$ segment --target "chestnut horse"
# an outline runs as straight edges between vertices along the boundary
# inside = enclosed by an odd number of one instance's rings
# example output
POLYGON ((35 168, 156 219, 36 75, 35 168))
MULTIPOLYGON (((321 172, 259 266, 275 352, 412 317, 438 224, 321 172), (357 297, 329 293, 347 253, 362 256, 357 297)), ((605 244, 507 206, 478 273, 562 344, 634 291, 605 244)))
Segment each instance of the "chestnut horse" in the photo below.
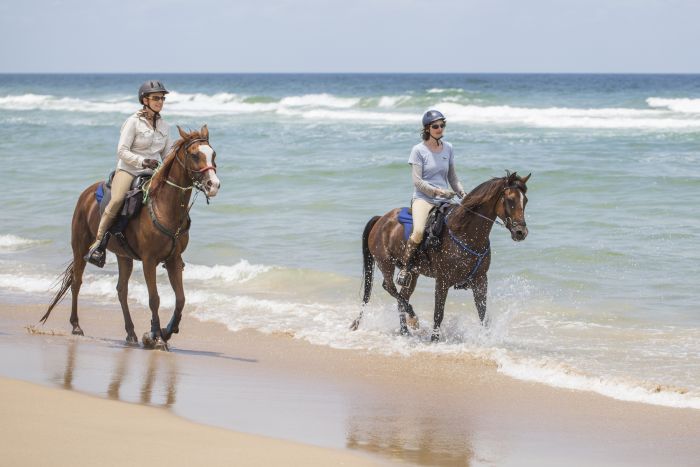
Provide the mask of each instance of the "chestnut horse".
POLYGON ((403 225, 398 222, 399 209, 395 209, 382 216, 375 216, 367 223, 362 236, 362 248, 364 264, 363 275, 363 309, 350 327, 355 331, 361 320, 365 304, 370 300, 375 260, 383 276, 383 288, 398 301, 401 334, 408 334, 407 319, 412 328, 417 328, 417 319, 409 301, 420 275, 435 278, 434 324, 431 341, 439 340, 446 298, 450 287, 471 288, 481 323, 486 326, 487 272, 490 265, 490 250, 489 235, 497 217, 501 219, 515 241, 523 241, 528 233, 525 220, 526 184, 531 174, 523 178, 508 172, 504 178, 494 178, 478 186, 457 205, 451 208, 446 218, 439 248, 417 253, 414 259, 410 283, 398 291, 393 280, 395 269, 400 263, 405 245, 403 225))
MULTIPOLYGON (((182 278, 184 263, 181 256, 188 244, 189 214, 189 203, 193 188, 202 191, 208 199, 217 195, 221 183, 216 175, 215 152, 209 144, 209 134, 206 124, 198 131, 186 132, 177 127, 181 138, 174 145, 170 153, 154 174, 145 190, 148 196, 144 207, 129 223, 125 231, 125 236, 132 251, 128 252, 112 236, 108 243, 108 249, 117 255, 119 273, 117 292, 123 313, 128 344, 137 344, 138 340, 130 314, 127 300, 129 279, 133 269, 133 259, 141 260, 149 297, 149 307, 152 313, 151 330, 143 335, 144 346, 167 350, 167 342, 173 334, 179 332, 179 325, 185 300, 182 278), (163 262, 176 297, 174 314, 166 328, 161 329, 158 311, 160 302, 156 281, 156 267, 163 262)), ((84 257, 95 237, 100 218, 99 205, 94 196, 100 181, 87 188, 79 197, 72 219, 71 244, 74 258, 62 275, 62 283, 47 311, 40 320, 45 323, 51 312, 70 287, 72 294, 72 304, 70 322, 73 327, 72 334, 83 335, 78 318, 78 297, 86 264, 84 257)))

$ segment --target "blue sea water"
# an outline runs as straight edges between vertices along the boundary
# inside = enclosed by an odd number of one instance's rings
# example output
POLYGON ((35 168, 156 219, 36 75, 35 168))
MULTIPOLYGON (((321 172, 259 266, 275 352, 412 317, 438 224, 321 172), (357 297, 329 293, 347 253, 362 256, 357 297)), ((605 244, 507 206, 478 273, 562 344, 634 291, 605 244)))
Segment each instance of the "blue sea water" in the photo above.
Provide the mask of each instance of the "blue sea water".
MULTIPOLYGON (((700 261, 700 219, 696 207, 700 198, 700 75, 512 75, 448 74, 434 75, 304 74, 234 75, 159 75, 171 91, 162 114, 170 124, 194 129, 208 123, 222 183, 220 194, 208 206, 200 199, 195 206, 185 277, 190 318, 221 321, 233 329, 253 328, 266 332, 282 331, 320 345, 420 356, 424 353, 462 353, 494 359, 504 373, 553 385, 596 391, 617 398, 700 409, 700 314, 697 272, 700 261), (508 170, 532 174, 528 192, 527 221, 531 233, 525 242, 514 243, 503 228, 492 231, 493 260, 490 271, 489 310, 494 325, 486 331, 479 326, 470 292, 452 291, 448 297, 443 342, 431 346, 428 333, 432 320, 432 279, 422 278, 413 300, 424 330, 409 338, 395 335, 398 322, 395 304, 377 282, 361 329, 353 333, 346 329, 359 310, 360 235, 368 218, 409 203, 412 190, 407 157, 419 137, 421 113, 435 107, 447 115, 446 139, 454 145, 458 175, 467 189, 508 170)), ((120 124, 138 108, 136 92, 145 75, 0 75, 0 165, 2 169, 0 244, 0 293, 6 300, 49 301, 49 287, 70 257, 70 220, 78 193, 113 169, 120 124)), ((115 304, 116 264, 113 257, 105 270, 88 269, 83 299, 115 304)), ((148 298, 139 272, 133 276, 134 313, 145 313, 148 298)), ((166 316, 173 302, 165 276, 159 277, 166 316)))

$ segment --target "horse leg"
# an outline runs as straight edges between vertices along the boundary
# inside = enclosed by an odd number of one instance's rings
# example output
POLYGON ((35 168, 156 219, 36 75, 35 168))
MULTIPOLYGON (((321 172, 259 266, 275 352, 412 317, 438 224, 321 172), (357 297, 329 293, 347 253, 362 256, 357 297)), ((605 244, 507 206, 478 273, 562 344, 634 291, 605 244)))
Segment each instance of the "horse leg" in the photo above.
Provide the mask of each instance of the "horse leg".
POLYGON ((473 292, 474 300, 478 313, 480 321, 483 326, 488 326, 489 321, 486 317, 487 292, 488 288, 488 282, 486 274, 484 274, 474 279, 474 284, 472 288, 473 292))
POLYGON ((400 333, 403 335, 408 335, 409 333, 406 321, 406 313, 413 311, 407 301, 400 294, 393 281, 393 274, 396 267, 390 262, 387 261, 378 263, 378 267, 382 273, 384 278, 382 285, 385 290, 393 297, 397 300, 398 304, 400 327, 400 333))
POLYGON ((175 294, 175 309, 172 317, 166 328, 161 329, 161 335, 166 342, 171 338, 172 334, 177 334, 179 331, 179 323, 181 319, 185 301, 184 289, 182 279, 182 273, 184 264, 180 256, 173 257, 165 264, 168 274, 169 280, 175 294))
POLYGON ((441 332, 440 328, 444 315, 444 309, 448 291, 448 288, 443 280, 436 279, 435 289, 434 328, 431 337, 431 341, 435 342, 439 341, 441 332))
POLYGON ((78 313, 78 298, 82 282, 83 273, 86 266, 86 262, 83 258, 83 254, 74 254, 73 269, 73 279, 71 285, 72 302, 71 307, 70 323, 73 327, 72 332, 73 335, 85 335, 79 324, 78 313))
POLYGON ((128 282, 133 270, 133 260, 127 257, 117 256, 118 263, 119 277, 117 287, 117 293, 124 317, 125 329, 127 333, 126 342, 128 344, 138 344, 138 339, 134 329, 134 325, 130 313, 128 305, 128 282))
POLYGON ((416 287, 418 278, 418 274, 414 272, 411 276, 410 282, 406 286, 402 287, 399 295, 405 302, 404 311, 408 314, 407 323, 410 328, 414 330, 418 330, 419 326, 418 320, 412 307, 409 303, 410 298, 416 287))
POLYGON ((160 303, 160 299, 158 294, 156 278, 156 268, 158 263, 151 260, 143 260, 143 267, 144 274, 149 296, 149 307, 152 313, 151 326, 151 331, 144 334, 142 338, 144 347, 153 348, 160 350, 167 350, 167 344, 162 338, 158 311, 160 303))

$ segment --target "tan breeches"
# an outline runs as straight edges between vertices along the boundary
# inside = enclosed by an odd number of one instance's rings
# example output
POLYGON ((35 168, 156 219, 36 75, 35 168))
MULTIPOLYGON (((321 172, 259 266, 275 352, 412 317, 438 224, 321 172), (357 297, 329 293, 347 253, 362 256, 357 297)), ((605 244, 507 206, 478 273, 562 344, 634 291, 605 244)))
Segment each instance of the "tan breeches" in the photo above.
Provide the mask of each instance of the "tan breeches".
POLYGON ((121 209, 125 196, 130 187, 132 182, 135 177, 127 172, 122 170, 118 170, 113 178, 111 186, 111 198, 101 218, 96 237, 96 241, 101 241, 105 233, 109 228, 121 209))
POLYGON ((435 206, 432 204, 419 198, 415 198, 412 203, 413 230, 410 239, 413 243, 419 244, 422 241, 426 224, 430 211, 435 206))

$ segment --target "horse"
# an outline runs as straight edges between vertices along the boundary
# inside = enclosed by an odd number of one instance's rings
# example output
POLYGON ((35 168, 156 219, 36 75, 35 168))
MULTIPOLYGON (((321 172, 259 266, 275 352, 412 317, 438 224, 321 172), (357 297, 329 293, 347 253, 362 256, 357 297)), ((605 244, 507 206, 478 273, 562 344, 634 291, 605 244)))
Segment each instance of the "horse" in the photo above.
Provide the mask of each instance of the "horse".
POLYGON ((501 219, 515 241, 523 241, 528 234, 525 218, 527 183, 531 174, 521 178, 517 174, 506 171, 506 177, 491 179, 479 185, 461 200, 459 204, 452 207, 447 214, 439 248, 419 251, 413 261, 410 282, 398 291, 393 279, 395 268, 402 266, 401 261, 405 245, 403 225, 398 221, 399 208, 391 210, 383 216, 374 216, 367 223, 362 234, 363 288, 362 308, 359 315, 350 326, 351 331, 358 328, 366 305, 371 295, 375 261, 383 276, 383 288, 398 301, 400 332, 405 335, 409 333, 407 322, 413 330, 418 328, 418 321, 409 300, 415 289, 419 274, 435 278, 434 320, 431 341, 435 342, 440 340, 440 327, 443 319, 445 302, 450 287, 464 289, 471 288, 481 324, 487 327, 486 306, 488 285, 487 274, 490 264, 490 247, 489 236, 497 217, 501 219))
MULTIPOLYGON (((216 174, 216 153, 209 143, 209 131, 205 124, 199 131, 194 130, 189 133, 177 126, 180 137, 144 189, 147 196, 144 208, 130 220, 124 233, 127 241, 126 249, 112 235, 106 247, 117 255, 119 276, 116 290, 125 321, 126 341, 127 345, 139 345, 127 302, 128 282, 132 272, 134 259, 141 260, 149 297, 149 307, 152 315, 150 332, 143 335, 143 346, 168 351, 167 341, 178 332, 185 300, 182 278, 184 263, 181 256, 188 244, 190 222, 189 213, 192 190, 196 189, 204 193, 208 201, 218 193, 220 182, 216 174), (167 328, 161 328, 158 310, 160 303, 156 281, 156 267, 163 262, 176 298, 174 312, 167 328)), ((78 320, 78 297, 86 264, 85 256, 95 236, 100 219, 99 205, 94 194, 100 182, 96 182, 83 191, 79 197, 72 217, 71 238, 73 260, 59 277, 60 287, 40 322, 45 324, 51 312, 70 288, 72 293, 72 303, 70 321, 73 335, 85 335, 78 320)))

